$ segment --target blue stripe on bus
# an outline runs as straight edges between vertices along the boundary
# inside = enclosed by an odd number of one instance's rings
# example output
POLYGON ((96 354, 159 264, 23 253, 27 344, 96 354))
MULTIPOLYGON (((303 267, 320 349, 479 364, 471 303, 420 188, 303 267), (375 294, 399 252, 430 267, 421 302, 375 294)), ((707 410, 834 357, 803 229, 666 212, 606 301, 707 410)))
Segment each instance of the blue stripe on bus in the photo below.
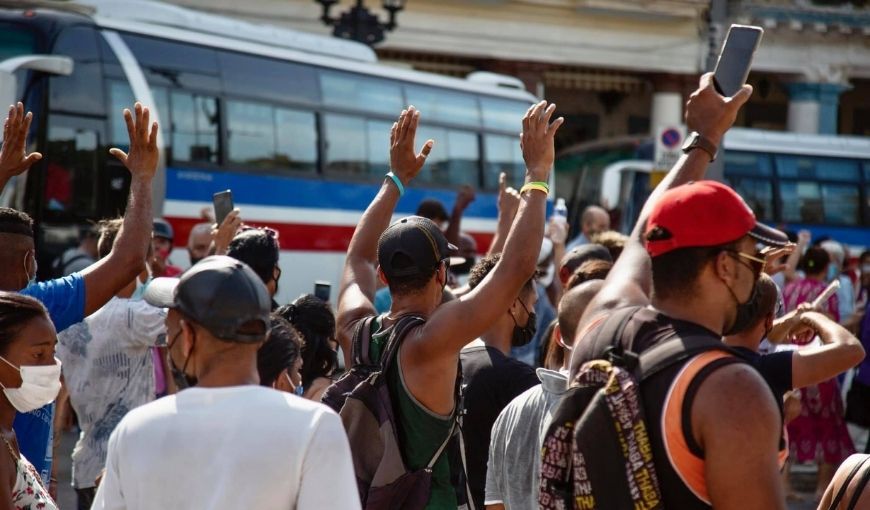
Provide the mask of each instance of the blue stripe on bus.
MULTIPOLYGON (((317 178, 308 179, 249 173, 178 168, 167 168, 167 183, 166 198, 172 200, 210 202, 215 192, 231 189, 235 203, 263 206, 292 207, 339 210, 364 211, 380 188, 380 184, 327 181, 317 178)), ((401 214, 413 214, 421 201, 426 198, 440 199, 450 213, 456 197, 455 191, 411 187, 406 188, 406 193, 397 206, 397 212, 401 214)), ((477 192, 475 201, 466 209, 464 216, 495 219, 497 215, 496 193, 477 192)))

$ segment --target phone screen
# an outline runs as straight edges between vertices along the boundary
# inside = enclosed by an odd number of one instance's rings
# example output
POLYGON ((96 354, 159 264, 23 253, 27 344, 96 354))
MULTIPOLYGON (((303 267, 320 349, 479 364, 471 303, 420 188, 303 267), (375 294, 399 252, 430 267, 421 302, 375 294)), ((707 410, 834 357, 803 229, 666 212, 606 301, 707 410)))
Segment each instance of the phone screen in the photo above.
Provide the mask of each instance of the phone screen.
POLYGON ((757 26, 731 25, 719 57, 714 74, 714 84, 718 92, 724 96, 730 97, 737 93, 745 83, 751 67, 753 56, 761 40, 763 29, 757 26))
POLYGON ((318 281, 315 282, 314 293, 315 297, 323 301, 327 302, 330 300, 331 288, 331 284, 328 282, 318 281))
POLYGON ((231 189, 213 194, 213 202, 216 222, 219 226, 229 213, 233 210, 234 206, 232 193, 231 189))

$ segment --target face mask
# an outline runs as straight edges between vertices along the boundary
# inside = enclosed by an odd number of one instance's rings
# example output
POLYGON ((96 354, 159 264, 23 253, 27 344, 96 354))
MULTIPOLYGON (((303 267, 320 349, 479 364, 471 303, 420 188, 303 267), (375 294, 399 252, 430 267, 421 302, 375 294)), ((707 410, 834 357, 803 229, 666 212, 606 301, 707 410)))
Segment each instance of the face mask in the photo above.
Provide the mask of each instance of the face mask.
POLYGON ((21 413, 26 413, 40 408, 50 403, 56 399, 60 389, 61 361, 55 358, 55 365, 24 365, 18 368, 0 355, 0 360, 19 371, 22 379, 22 385, 18 388, 6 388, 0 384, 9 402, 21 413))
POLYGON ((757 286, 757 281, 755 281, 749 299, 744 303, 739 302, 730 287, 728 287, 729 291, 737 304, 736 314, 734 321, 728 330, 723 333, 724 336, 731 336, 742 332, 749 328, 752 324, 753 319, 757 317, 757 313, 759 304, 757 286))
POLYGON ((190 259, 191 266, 195 265, 204 258, 200 257, 195 257, 191 256, 190 259))
POLYGON ((511 312, 511 316, 515 323, 514 329, 512 333, 512 347, 520 347, 528 344, 534 337, 536 333, 536 314, 533 312, 529 312, 524 303, 520 300, 522 306, 527 311, 528 319, 525 326, 520 327, 515 318, 511 312))
POLYGON ((537 277, 537 283, 538 283, 545 288, 549 288, 552 283, 554 279, 555 273, 555 268, 554 264, 550 264, 544 272, 537 277))
POLYGON ((832 264, 831 263, 828 267, 827 271, 826 280, 829 282, 834 280, 838 275, 838 269, 836 265, 832 264))
POLYGON ((180 335, 182 331, 179 331, 167 347, 170 352, 169 357, 169 365, 171 374, 176 385, 179 391, 191 387, 196 386, 197 382, 197 378, 186 374, 185 371, 191 356, 189 355, 185 360, 183 367, 179 369, 174 362, 171 353, 172 346, 180 335))

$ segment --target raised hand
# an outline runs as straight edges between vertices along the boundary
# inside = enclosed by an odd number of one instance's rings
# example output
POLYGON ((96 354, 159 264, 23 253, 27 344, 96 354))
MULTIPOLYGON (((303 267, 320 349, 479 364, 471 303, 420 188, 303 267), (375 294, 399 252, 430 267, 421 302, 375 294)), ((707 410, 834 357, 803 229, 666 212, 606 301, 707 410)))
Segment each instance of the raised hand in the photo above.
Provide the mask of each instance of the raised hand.
POLYGON ((156 122, 150 123, 150 110, 136 101, 133 114, 128 108, 123 111, 130 141, 129 154, 117 148, 110 149, 110 153, 119 159, 128 169, 134 178, 140 178, 149 180, 153 178, 156 172, 159 154, 156 142, 158 127, 156 122))
POLYGON ((713 73, 706 73, 701 77, 699 87, 696 91, 691 94, 686 105, 686 123, 689 131, 696 131, 718 146, 724 134, 733 124, 740 108, 749 99, 753 90, 750 85, 746 85, 732 97, 723 97, 715 89, 713 82, 713 73))
POLYGON ((0 149, 0 182, 6 182, 10 178, 21 174, 42 158, 41 153, 35 152, 28 154, 26 150, 26 140, 33 117, 32 112, 24 113, 24 105, 19 101, 16 106, 9 106, 9 112, 4 124, 2 149, 0 149))
POLYGON ((762 251, 762 255, 764 255, 765 261, 764 272, 770 276, 772 276, 787 269, 788 265, 787 262, 782 261, 783 257, 790 255, 798 247, 794 244, 790 244, 780 248, 769 247, 762 251))
POLYGON ((546 236, 556 245, 565 245, 567 241, 569 229, 569 225, 562 218, 561 220, 554 217, 551 217, 548 223, 546 236))
POLYGON ((420 116, 420 112, 413 106, 409 106, 409 108, 402 111, 398 119, 392 126, 390 137, 390 149, 391 169, 401 180, 403 184, 407 184, 418 175, 433 147, 434 141, 430 139, 426 141, 419 153, 415 152, 415 138, 420 116))
POLYGON ((214 255, 226 255, 228 247, 233 238, 242 224, 240 216, 240 210, 236 207, 226 216, 220 225, 214 225, 212 231, 215 250, 214 255))
POLYGON ((463 185, 458 192, 454 208, 456 210, 464 211, 476 198, 474 189, 468 185, 463 185))
POLYGON ((556 104, 549 104, 544 100, 529 108, 523 119, 523 131, 521 135, 521 146, 527 170, 527 177, 532 181, 547 182, 555 157, 554 137, 558 129, 564 123, 564 118, 560 117, 551 123, 550 120, 556 108, 556 104))

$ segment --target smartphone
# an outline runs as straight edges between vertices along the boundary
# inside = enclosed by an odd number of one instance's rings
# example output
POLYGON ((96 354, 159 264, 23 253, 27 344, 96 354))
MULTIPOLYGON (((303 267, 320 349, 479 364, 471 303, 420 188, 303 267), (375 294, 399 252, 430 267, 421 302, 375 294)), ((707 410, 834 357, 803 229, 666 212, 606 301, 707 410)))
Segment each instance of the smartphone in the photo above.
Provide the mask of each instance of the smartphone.
POLYGON ((829 298, 837 292, 840 287, 840 283, 839 280, 833 280, 823 292, 823 293, 816 298, 812 303, 813 308, 817 309, 825 303, 826 303, 829 298))
POLYGON ((718 93, 726 97, 730 97, 737 93, 746 82, 754 54, 760 43, 763 33, 762 27, 733 24, 730 28, 718 59, 714 74, 714 85, 718 93))
POLYGON ((331 290, 331 283, 324 281, 316 281, 314 285, 314 295, 319 299, 325 302, 329 302, 330 298, 331 290))
POLYGON ((226 190, 213 194, 213 203, 215 215, 215 219, 218 226, 220 226, 226 217, 234 208, 233 198, 231 190, 226 190))

